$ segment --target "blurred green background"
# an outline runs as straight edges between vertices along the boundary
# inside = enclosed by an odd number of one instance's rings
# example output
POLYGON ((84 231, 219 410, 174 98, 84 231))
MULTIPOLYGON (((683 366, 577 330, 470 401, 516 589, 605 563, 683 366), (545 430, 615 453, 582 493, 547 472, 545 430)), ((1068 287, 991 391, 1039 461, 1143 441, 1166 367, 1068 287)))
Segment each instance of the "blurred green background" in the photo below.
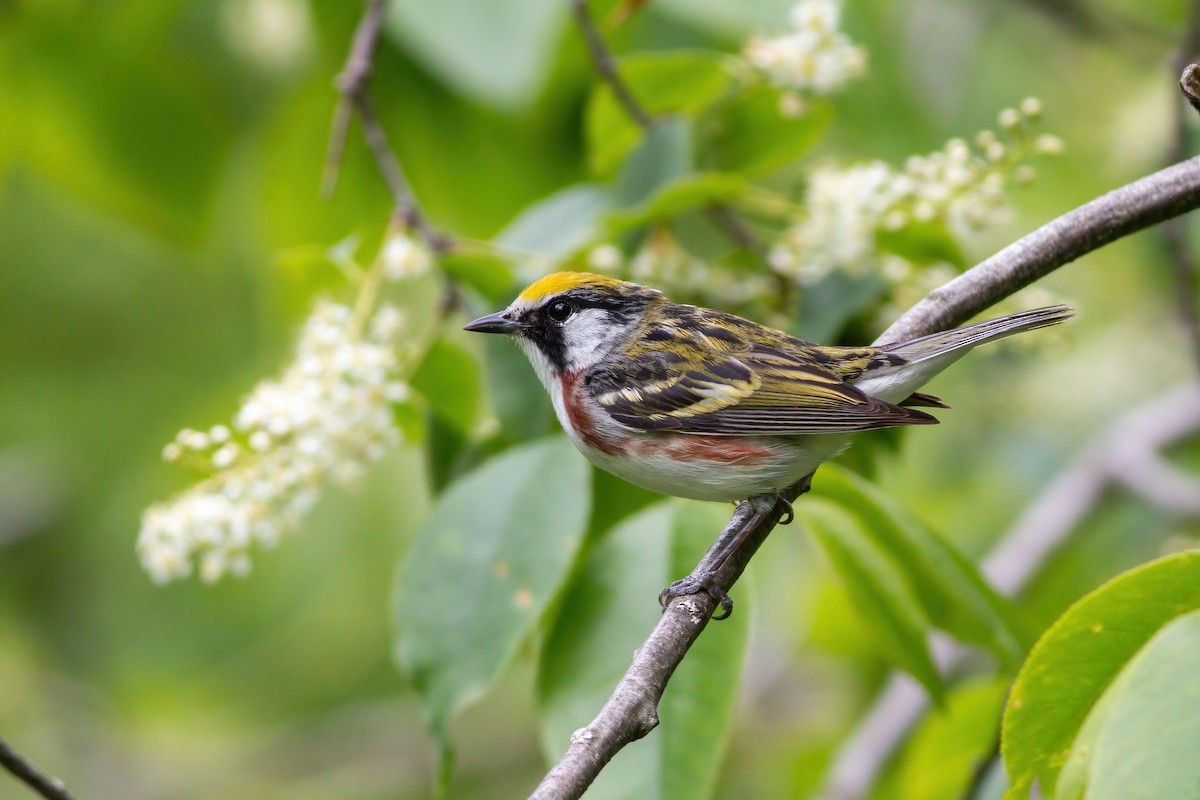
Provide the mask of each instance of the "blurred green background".
MULTIPOLYGON (((160 462, 161 447, 183 426, 205 427, 227 418, 254 383, 280 366, 315 292, 337 286, 338 274, 316 254, 355 232, 377 240, 390 207, 380 179, 353 131, 337 196, 327 203, 317 195, 336 95, 332 87, 360 12, 359 3, 313 0, 6 0, 0 17, 0 734, 88 798, 403 798, 428 796, 435 774, 419 703, 392 665, 389 608, 397 563, 429 507, 434 475, 420 444, 390 454, 357 490, 329 491, 299 533, 275 551, 258 555, 249 579, 152 585, 133 549, 142 508, 186 486, 189 476, 160 462)), ((1165 164, 1179 98, 1171 65, 1186 11, 1184 2, 849 0, 844 28, 870 51, 870 75, 837 97, 834 125, 813 157, 902 159, 995 125, 995 112, 1032 94, 1045 103, 1045 129, 1064 138, 1068 151, 1015 193, 1015 221, 971 244, 974 260, 1094 196, 1165 164)), ((1172 278, 1160 234, 1150 231, 1066 267, 1045 284, 1081 312, 1050 345, 975 354, 930 387, 954 406, 939 427, 907 435, 879 467, 877 481, 972 555, 983 553, 1084 441, 1125 410, 1194 375, 1176 317, 1172 278)), ((439 228, 488 239, 532 203, 587 177, 581 116, 594 77, 564 3, 553 0, 398 2, 378 58, 371 92, 424 209, 439 228)), ((732 742, 716 794, 742 798, 797 797, 815 783, 827 756, 851 729, 888 669, 830 570, 801 531, 779 529, 751 571, 755 608, 732 742)), ((459 751, 452 797, 522 797, 541 775, 530 647, 494 689, 452 726, 459 751)), ((1042 627, 1075 598, 1114 573, 1195 538, 1200 530, 1117 493, 1104 503, 1034 585, 1025 606, 1042 627)), ((790 4, 776 0, 653 0, 610 35, 617 53, 701 46, 736 52, 749 33, 783 19, 790 4)), ((615 520, 648 500, 596 478, 615 520)), ((0 775, 0 798, 25 791, 0 775)))

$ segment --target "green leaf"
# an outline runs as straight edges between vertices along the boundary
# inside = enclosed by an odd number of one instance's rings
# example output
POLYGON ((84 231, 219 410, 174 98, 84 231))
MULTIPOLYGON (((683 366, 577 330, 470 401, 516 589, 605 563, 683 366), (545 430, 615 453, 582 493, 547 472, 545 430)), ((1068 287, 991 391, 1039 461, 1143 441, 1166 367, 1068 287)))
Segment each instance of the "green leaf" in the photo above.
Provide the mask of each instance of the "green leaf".
POLYGON ((482 4, 472 0, 393 0, 389 5, 384 30, 392 40, 399 43, 445 83, 479 103, 505 111, 519 110, 533 100, 548 76, 556 42, 564 25, 564 5, 556 0, 491 0, 482 4))
POLYGON ((1034 779, 1050 777, 1062 765, 1085 718, 1122 666, 1169 620, 1200 607, 1200 552, 1190 552, 1164 558, 1125 573, 1092 592, 1068 609, 1037 642, 1017 677, 1008 702, 1002 726, 1002 754, 1013 784, 1009 797, 1025 797, 1034 779))
MULTIPOLYGON (((653 506, 619 525, 596 547, 565 596, 560 611, 542 649, 538 683, 544 749, 549 759, 556 760, 567 746, 571 733, 593 720, 628 667, 633 652, 661 617, 656 598, 661 587, 690 571, 727 520, 727 512, 718 506, 672 501, 653 506)), ((732 719, 750 617, 743 598, 731 620, 710 626, 674 674, 659 704, 660 725, 650 735, 621 752, 612 768, 604 770, 588 792, 589 800, 612 798, 692 798, 699 800, 712 795, 732 719)))
POLYGON ((944 689, 940 676, 932 659, 926 637, 928 625, 925 615, 896 566, 864 532, 856 520, 842 508, 813 499, 799 507, 804 518, 834 565, 859 613, 872 625, 882 646, 896 664, 911 674, 940 702, 944 689))
POLYGON ((960 685, 948 692, 943 709, 936 709, 926 716, 910 737, 897 776, 897 800, 939 800, 962 797, 983 761, 993 753, 995 736, 1009 683, 1008 679, 980 678, 960 685))
POLYGON ((562 190, 526 208, 496 237, 499 244, 533 251, 557 259, 567 256, 588 243, 597 233, 597 224, 602 215, 614 202, 608 189, 592 184, 579 184, 562 190))
POLYGON ((640 203, 671 182, 691 172, 693 165, 693 133, 691 121, 683 119, 675 119, 658 123, 624 163, 615 181, 615 192, 617 204, 621 206, 632 206, 640 203))
POLYGON ((432 414, 464 434, 469 432, 474 425, 480 392, 479 366, 469 352, 459 345, 441 338, 433 343, 411 379, 411 385, 425 397, 432 414))
POLYGON ((1055 797, 1091 800, 1200 800, 1200 683, 1200 611, 1193 611, 1166 624, 1124 667, 1092 711, 1072 749, 1055 789, 1055 797))
POLYGON ((614 211, 606 215, 605 220, 610 231, 617 233, 690 211, 733 199, 746 188, 747 182, 742 176, 728 173, 705 173, 685 175, 667 182, 636 207, 614 211))
POLYGON ((1009 604, 992 590, 969 562, 898 503, 876 486, 834 465, 824 465, 814 481, 814 493, 837 502, 857 517, 864 530, 900 566, 923 609, 934 624, 961 639, 987 647, 1003 660, 1016 666, 1024 651, 1009 604))
MULTIPOLYGON (((729 77, 722 66, 720 53, 696 50, 674 50, 666 52, 632 55, 619 60, 618 68, 624 81, 639 104, 652 116, 693 114, 721 95, 729 84, 729 77)), ((642 131, 615 99, 607 83, 598 82, 589 99, 585 122, 585 133, 589 156, 588 161, 591 172, 601 177, 610 175, 641 138, 642 131)))
POLYGON ((879 299, 887 286, 878 275, 851 276, 840 270, 835 270, 802 291, 799 308, 796 315, 797 335, 809 341, 820 342, 835 342, 849 320, 873 306, 879 299))
POLYGON ((832 108, 827 102, 811 101, 803 115, 796 117, 785 117, 780 110, 781 90, 768 85, 761 85, 739 97, 736 102, 714 114, 710 124, 701 129, 706 133, 701 148, 706 157, 705 164, 721 171, 736 172, 749 177, 758 177, 774 172, 794 162, 817 143, 832 119, 832 108))
POLYGON ((544 435, 558 428, 550 398, 526 357, 513 342, 502 336, 484 336, 485 365, 491 406, 505 435, 512 440, 521 441, 544 435))
POLYGON ((881 230, 877 233, 876 242, 880 250, 893 253, 918 264, 924 264, 936 262, 946 262, 960 269, 967 267, 967 259, 957 239, 952 233, 944 220, 934 220, 927 222, 914 222, 895 231, 881 230))
POLYGON ((453 251, 439 257, 439 265, 455 282, 471 287, 487 299, 498 302, 507 299, 514 282, 514 271, 509 261, 498 256, 476 253, 465 253, 453 251))
POLYGON ((745 0, 655 0, 655 10, 661 8, 664 13, 689 25, 695 26, 714 36, 737 39, 750 34, 780 29, 786 26, 789 12, 795 4, 794 0, 756 0, 752 3, 745 0))
POLYGON ((557 437, 507 451, 450 486, 440 497, 405 558, 398 577, 394 614, 396 630, 395 656, 397 664, 423 698, 427 721, 443 753, 449 753, 448 721, 454 713, 485 691, 513 656, 519 644, 527 638, 568 575, 585 532, 591 502, 589 467, 565 437, 557 437))

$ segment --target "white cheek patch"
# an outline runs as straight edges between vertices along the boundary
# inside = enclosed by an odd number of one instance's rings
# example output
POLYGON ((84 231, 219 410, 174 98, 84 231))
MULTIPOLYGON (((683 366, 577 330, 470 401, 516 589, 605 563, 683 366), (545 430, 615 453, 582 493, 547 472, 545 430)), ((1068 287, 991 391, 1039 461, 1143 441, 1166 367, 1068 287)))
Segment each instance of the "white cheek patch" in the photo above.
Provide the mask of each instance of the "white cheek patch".
POLYGON ((609 321, 608 316, 602 309, 586 308, 576 312, 563 325, 562 331, 566 354, 567 370, 574 371, 589 368, 598 362, 611 347, 614 339, 623 332, 623 328, 614 328, 609 321))

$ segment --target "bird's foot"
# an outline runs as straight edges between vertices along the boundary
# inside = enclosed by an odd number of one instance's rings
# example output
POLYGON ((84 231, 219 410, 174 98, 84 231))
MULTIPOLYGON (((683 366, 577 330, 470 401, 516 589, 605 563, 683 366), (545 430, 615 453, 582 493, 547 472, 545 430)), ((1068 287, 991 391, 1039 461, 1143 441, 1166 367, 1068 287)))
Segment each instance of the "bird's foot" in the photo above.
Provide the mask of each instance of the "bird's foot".
POLYGON ((665 610, 671 601, 679 597, 703 593, 707 594, 715 600, 721 613, 714 612, 711 619, 718 620, 726 619, 731 615, 733 608, 733 602, 727 593, 718 584, 714 573, 701 573, 699 577, 694 574, 673 582, 669 587, 663 589, 659 595, 659 601, 665 610))
POLYGON ((782 525, 787 525, 792 523, 795 517, 794 510, 792 503, 785 498, 782 493, 775 494, 775 504, 783 508, 783 512, 777 524, 782 525))

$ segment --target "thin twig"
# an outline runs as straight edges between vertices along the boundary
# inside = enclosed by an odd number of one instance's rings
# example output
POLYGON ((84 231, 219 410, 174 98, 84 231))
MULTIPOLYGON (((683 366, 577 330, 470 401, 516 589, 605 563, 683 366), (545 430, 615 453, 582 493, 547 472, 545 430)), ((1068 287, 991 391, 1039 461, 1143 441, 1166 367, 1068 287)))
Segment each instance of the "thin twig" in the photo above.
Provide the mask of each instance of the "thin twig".
MULTIPOLYGON (((1151 504, 1174 514, 1200 516, 1200 483, 1170 466, 1170 481, 1190 485, 1190 493, 1162 495, 1156 482, 1161 476, 1144 473, 1145 464, 1154 464, 1156 470, 1164 467, 1161 454, 1168 447, 1200 432, 1200 384, 1193 383, 1175 388, 1123 414, 1089 442, 1050 482, 981 563, 981 572, 1002 595, 1019 595, 1112 489, 1120 484, 1135 491, 1151 504)), ((837 753, 820 796, 825 800, 864 800, 909 731, 930 706, 926 691, 907 674, 894 672, 865 717, 837 753)), ((941 673, 951 673, 965 662, 967 649, 940 637, 932 650, 941 673)))
MULTIPOLYGON (((587 0, 570 0, 571 7, 587 46, 591 60, 599 78, 607 85, 620 106, 644 133, 651 132, 657 121, 636 98, 621 76, 614 57, 607 45, 587 5, 587 0)), ((747 223, 738 216, 728 205, 718 203, 709 206, 706 212, 715 225, 738 247, 763 257, 761 242, 747 223)))
POLYGON ((44 773, 10 747, 4 740, 0 738, 0 764, 18 779, 47 800, 72 800, 72 796, 68 791, 62 781, 44 773))
POLYGON ((453 240, 447 235, 438 231, 428 222, 412 194, 402 168, 390 145, 386 132, 377 115, 368 90, 387 0, 365 0, 364 14, 355 32, 345 66, 334 83, 342 95, 334 114, 321 191, 328 199, 335 189, 344 152, 352 112, 356 112, 362 126, 364 139, 387 186, 398 219, 417 232, 433 252, 445 252, 453 246, 453 240))
POLYGON ((357 98, 365 95, 373 68, 374 56, 379 40, 387 0, 365 0, 364 14, 355 31, 345 66, 334 82, 341 96, 334 115, 322 182, 322 196, 328 199, 332 198, 337 182, 348 136, 349 125, 357 98))
MULTIPOLYGON (((1029 235, 927 296, 886 332, 878 342, 894 341, 940 331, 969 317, 1059 267, 1118 238, 1200 206, 1200 158, 1195 158, 1118 189, 1069 213, 1029 235)), ((715 605, 707 593, 677 598, 669 603, 661 620, 634 657, 634 661, 597 717, 573 736, 568 749, 531 796, 539 800, 578 798, 613 756, 628 743, 644 736, 657 725, 657 704, 669 678, 703 630, 715 605)), ((731 557, 717 577, 718 587, 727 592, 779 519, 779 508, 756 524, 744 546, 731 557)), ((722 535, 754 523, 756 518, 746 501, 739 505, 722 535)), ((795 486, 785 494, 790 501, 797 495, 795 486)))
POLYGON ((587 5, 587 0, 570 0, 571 7, 587 45, 590 57, 598 75, 609 87, 615 98, 630 118, 646 133, 654 127, 654 119, 636 99, 620 75, 613 56, 608 49, 587 5))

